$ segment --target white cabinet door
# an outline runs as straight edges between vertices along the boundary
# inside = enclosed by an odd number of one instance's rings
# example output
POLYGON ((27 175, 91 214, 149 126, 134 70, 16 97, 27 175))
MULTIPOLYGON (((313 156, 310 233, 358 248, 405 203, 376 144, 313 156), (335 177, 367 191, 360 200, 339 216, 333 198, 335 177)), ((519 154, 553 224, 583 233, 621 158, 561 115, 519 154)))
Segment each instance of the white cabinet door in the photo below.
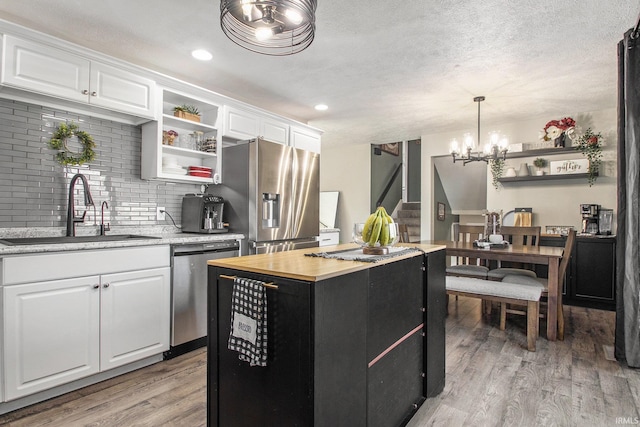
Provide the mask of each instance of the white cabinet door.
POLYGON ((143 117, 155 118, 155 108, 156 86, 154 81, 115 67, 93 61, 91 65, 90 82, 90 95, 89 102, 94 105, 143 117))
POLYGON ((283 144, 288 146, 289 138, 289 125, 285 123, 275 120, 267 118, 262 118, 260 121, 260 130, 259 135, 263 137, 266 140, 283 144))
POLYGON ((101 370, 109 369, 169 350, 170 326, 170 267, 156 269, 113 274, 101 276, 102 295, 101 308, 102 312, 101 347, 101 370))
POLYGON ((155 118, 155 98, 156 86, 154 81, 115 67, 79 56, 61 49, 5 35, 3 43, 4 57, 2 69, 2 84, 59 98, 86 103, 111 110, 130 114, 140 117, 155 118))
POLYGON ((312 130, 299 127, 291 126, 291 132, 290 143, 293 147, 317 153, 320 153, 321 147, 321 136, 317 133, 312 131, 312 130))
POLYGON ((89 90, 90 61, 84 58, 62 50, 5 35, 3 45, 4 58, 2 70, 2 84, 76 101, 87 102, 89 90))
POLYGON ((5 396, 8 401, 72 381, 99 372, 99 309, 100 293, 98 276, 87 277, 3 287, 4 307, 4 350, 5 396))
POLYGON ((259 136, 260 129, 259 124, 259 117, 255 114, 237 109, 232 107, 224 106, 224 117, 223 122, 224 136, 241 140, 255 138, 259 136))

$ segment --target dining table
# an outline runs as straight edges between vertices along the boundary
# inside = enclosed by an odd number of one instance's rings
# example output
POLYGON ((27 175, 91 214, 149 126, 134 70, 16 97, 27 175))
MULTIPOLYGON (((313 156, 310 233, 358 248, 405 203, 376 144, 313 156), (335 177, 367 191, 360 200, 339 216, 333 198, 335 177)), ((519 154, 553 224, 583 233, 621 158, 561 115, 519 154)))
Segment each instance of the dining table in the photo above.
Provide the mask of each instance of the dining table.
POLYGON ((562 303, 562 284, 559 280, 559 266, 565 248, 545 246, 527 246, 507 244, 501 245, 492 245, 488 248, 478 247, 472 242, 440 241, 426 241, 422 243, 445 245, 447 256, 475 258, 487 260, 514 262, 529 264, 548 265, 548 295, 547 326, 547 340, 552 341, 559 339, 564 339, 564 323, 562 303))

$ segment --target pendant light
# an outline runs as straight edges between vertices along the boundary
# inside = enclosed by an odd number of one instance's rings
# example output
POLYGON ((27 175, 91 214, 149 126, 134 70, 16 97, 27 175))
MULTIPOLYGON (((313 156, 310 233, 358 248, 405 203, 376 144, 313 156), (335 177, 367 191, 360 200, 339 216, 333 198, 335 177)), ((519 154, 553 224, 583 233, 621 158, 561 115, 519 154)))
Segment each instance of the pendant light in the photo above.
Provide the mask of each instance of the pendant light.
MULTIPOLYGON (((478 161, 483 161, 488 163, 491 160, 506 159, 506 154, 508 150, 508 141, 506 137, 502 137, 495 131, 490 134, 489 142, 485 144, 483 152, 478 151, 474 154, 475 144, 472 136, 468 133, 464 135, 463 147, 461 147, 456 139, 452 140, 450 146, 450 154, 452 155, 454 163, 457 161, 462 161, 464 165, 471 162, 478 161)), ((480 142, 480 103, 485 100, 485 96, 478 96, 473 99, 478 105, 478 120, 477 124, 478 134, 478 145, 480 142)))
POLYGON ((221 15, 220 19, 223 32, 235 43, 244 48, 262 54, 280 56, 295 54, 307 48, 313 42, 315 31, 315 12, 318 0, 221 0, 220 5, 221 15))

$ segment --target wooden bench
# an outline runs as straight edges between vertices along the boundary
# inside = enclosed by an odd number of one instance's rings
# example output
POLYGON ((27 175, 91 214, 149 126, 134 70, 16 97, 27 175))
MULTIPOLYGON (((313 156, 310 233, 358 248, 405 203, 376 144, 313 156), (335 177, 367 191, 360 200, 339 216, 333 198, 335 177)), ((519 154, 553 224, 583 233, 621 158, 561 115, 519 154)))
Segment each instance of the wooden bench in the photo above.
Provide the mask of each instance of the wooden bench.
MULTIPOLYGON (((489 280, 464 277, 446 276, 446 288, 447 294, 454 295, 460 295, 485 300, 511 304, 523 305, 523 301, 526 301, 527 309, 527 347, 529 351, 535 351, 536 341, 539 331, 539 311, 541 294, 543 290, 543 286, 527 285, 505 282, 498 282, 489 280)), ((500 327, 501 331, 505 329, 506 317, 502 314, 506 311, 501 310, 500 327)))

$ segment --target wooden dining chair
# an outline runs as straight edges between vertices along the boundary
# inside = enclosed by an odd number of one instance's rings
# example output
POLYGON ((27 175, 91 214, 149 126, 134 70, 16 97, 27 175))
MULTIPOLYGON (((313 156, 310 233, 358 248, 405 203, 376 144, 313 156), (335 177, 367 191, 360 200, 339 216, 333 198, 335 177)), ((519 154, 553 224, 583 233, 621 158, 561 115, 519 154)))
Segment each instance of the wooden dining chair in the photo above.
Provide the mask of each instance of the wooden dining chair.
MULTIPOLYGON (((558 271, 558 288, 562 289, 564 281, 566 270, 569 263, 575 240, 576 231, 572 229, 567 236, 562 257, 558 271)), ((519 275, 506 275, 502 281, 504 282, 536 286, 543 285, 542 298, 548 298, 548 279, 519 275)), ((527 315, 525 310, 514 308, 514 304, 501 304, 500 314, 501 322, 505 321, 507 313, 512 314, 527 315)), ((564 339, 564 323, 562 297, 558 297, 558 337, 560 340, 564 339)), ((540 317, 547 317, 541 309, 540 317)), ((546 306, 542 302, 540 306, 546 306)))
MULTIPOLYGON (((483 260, 476 258, 456 257, 457 264, 446 268, 446 274, 453 276, 481 278, 486 279, 489 269, 484 264, 483 260)), ((453 240, 460 242, 471 242, 483 238, 484 230, 484 225, 470 225, 460 224, 458 228, 457 236, 453 235, 453 240)))
POLYGON ((399 241, 399 242, 404 243, 410 243, 409 238, 407 226, 408 225, 404 224, 398 223, 399 241))
MULTIPOLYGON (((539 226, 522 227, 518 226, 503 226, 500 231, 505 240, 514 245, 523 246, 539 246, 541 227, 539 226)), ((504 266, 500 265, 498 268, 489 270, 486 277, 491 280, 500 281, 507 275, 522 275, 532 277, 537 277, 536 273, 532 270, 533 266, 511 263, 510 265, 504 266)))

